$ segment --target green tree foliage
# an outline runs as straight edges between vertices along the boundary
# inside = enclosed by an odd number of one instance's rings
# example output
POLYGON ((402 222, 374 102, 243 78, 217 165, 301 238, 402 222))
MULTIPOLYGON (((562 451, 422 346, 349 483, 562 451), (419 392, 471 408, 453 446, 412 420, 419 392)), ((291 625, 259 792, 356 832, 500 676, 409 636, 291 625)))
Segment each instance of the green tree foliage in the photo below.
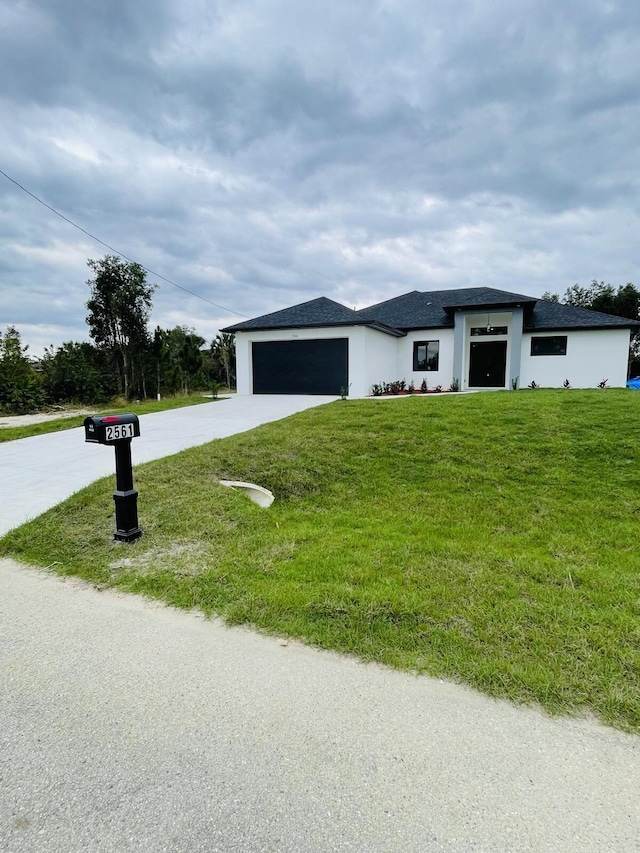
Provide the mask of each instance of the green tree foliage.
POLYGON ((22 414, 37 410, 44 403, 44 396, 41 386, 39 377, 33 365, 26 355, 29 346, 22 346, 19 332, 14 326, 8 326, 4 334, 0 333, 0 410, 9 414, 22 414))
POLYGON ((65 343, 56 350, 47 347, 41 362, 41 372, 43 388, 50 402, 70 403, 75 402, 89 404, 101 403, 118 393, 118 389, 114 382, 110 372, 108 358, 104 352, 87 342, 77 343, 70 341, 65 343))
POLYGON ((209 352, 209 376, 211 381, 216 381, 224 385, 228 388, 234 388, 236 385, 236 351, 235 336, 231 333, 226 333, 220 332, 212 342, 209 352))
POLYGON ((145 356, 150 344, 147 325, 152 305, 152 298, 155 286, 146 283, 146 271, 141 265, 123 260, 114 255, 107 255, 99 260, 89 260, 88 264, 94 275, 87 282, 91 290, 91 296, 86 305, 88 312, 86 321, 90 329, 90 334, 98 347, 109 355, 114 367, 120 391, 125 396, 146 396, 145 356))
POLYGON ((194 329, 184 326, 178 326, 169 330, 156 327, 151 348, 155 364, 157 392, 164 395, 178 392, 189 393, 199 384, 204 384, 205 380, 202 373, 203 363, 202 347, 205 343, 205 339, 196 334, 194 329))
POLYGON ((633 319, 640 319, 640 292, 631 282, 617 288, 610 284, 594 279, 588 287, 584 287, 578 284, 574 284, 566 290, 564 297, 560 300, 558 294, 545 293, 542 298, 557 302, 560 301, 564 304, 608 314, 633 319))

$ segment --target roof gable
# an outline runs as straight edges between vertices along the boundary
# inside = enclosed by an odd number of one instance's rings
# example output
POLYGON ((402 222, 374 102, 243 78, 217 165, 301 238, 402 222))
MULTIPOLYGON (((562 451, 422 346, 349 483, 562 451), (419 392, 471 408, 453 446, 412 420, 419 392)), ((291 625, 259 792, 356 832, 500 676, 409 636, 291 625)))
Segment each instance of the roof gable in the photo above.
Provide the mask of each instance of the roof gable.
POLYGON ((325 297, 321 297, 278 311, 274 312, 228 327, 223 331, 237 331, 293 327, 310 326, 320 326, 362 324, 362 318, 358 316, 356 312, 336 302, 325 297))

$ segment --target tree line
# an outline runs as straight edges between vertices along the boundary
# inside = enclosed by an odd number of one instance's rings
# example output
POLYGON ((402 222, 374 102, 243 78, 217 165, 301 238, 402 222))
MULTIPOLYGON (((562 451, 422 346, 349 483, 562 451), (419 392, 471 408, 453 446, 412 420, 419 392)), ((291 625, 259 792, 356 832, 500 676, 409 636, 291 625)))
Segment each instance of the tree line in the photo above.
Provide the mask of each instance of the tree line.
POLYGON ((207 348, 204 338, 185 325, 165 330, 158 326, 150 333, 149 322, 155 285, 147 283, 146 270, 137 263, 125 261, 112 254, 99 259, 87 261, 93 276, 86 282, 90 290, 86 320, 92 342, 66 342, 57 348, 47 347, 41 359, 28 358, 28 347, 22 343, 18 330, 12 326, 0 333, 0 411, 7 414, 21 414, 57 404, 75 404, 98 405, 119 396, 127 400, 190 393, 194 390, 217 390, 220 386, 235 387, 235 340, 233 334, 219 333, 207 348))

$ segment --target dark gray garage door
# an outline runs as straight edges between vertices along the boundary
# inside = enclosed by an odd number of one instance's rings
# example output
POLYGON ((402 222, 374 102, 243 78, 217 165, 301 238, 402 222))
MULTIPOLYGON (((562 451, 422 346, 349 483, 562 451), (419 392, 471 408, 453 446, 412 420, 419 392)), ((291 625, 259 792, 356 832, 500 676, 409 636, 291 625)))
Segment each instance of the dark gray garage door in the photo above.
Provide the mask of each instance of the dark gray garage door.
POLYGON ((253 394, 288 394, 337 395, 348 386, 348 338, 343 338, 329 339, 256 342, 252 343, 253 379, 253 394))

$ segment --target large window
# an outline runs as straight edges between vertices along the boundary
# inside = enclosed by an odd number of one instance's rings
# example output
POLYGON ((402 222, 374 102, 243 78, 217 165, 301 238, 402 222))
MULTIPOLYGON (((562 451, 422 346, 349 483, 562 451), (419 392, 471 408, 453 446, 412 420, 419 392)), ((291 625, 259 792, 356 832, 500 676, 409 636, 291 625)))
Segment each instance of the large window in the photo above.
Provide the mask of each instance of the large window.
POLYGON ((567 349, 567 335, 557 335, 555 336, 532 337, 531 342, 531 356, 562 356, 566 355, 567 349))
POLYGON ((413 355, 413 371, 437 371, 439 367, 439 340, 433 341, 418 341, 414 342, 413 355))

